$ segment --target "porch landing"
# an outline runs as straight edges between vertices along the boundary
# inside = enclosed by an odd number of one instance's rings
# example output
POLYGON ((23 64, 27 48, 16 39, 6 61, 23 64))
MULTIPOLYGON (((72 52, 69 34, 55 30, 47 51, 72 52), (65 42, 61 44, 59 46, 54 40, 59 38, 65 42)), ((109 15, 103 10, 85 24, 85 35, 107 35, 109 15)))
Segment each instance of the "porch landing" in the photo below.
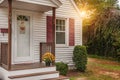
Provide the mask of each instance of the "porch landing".
MULTIPOLYGON (((46 67, 44 63, 29 63, 27 64, 16 64, 11 66, 11 71, 20 70, 30 69, 41 68, 47 68, 47 65, 46 67)), ((48 66, 51 67, 55 67, 53 66, 48 66)))
POLYGON ((33 63, 35 64, 26 64, 12 65, 12 70, 9 71, 4 69, 5 68, 0 67, 0 79, 5 80, 41 80, 54 78, 58 78, 59 77, 59 73, 60 72, 56 71, 56 67, 54 66, 46 67, 43 63, 42 65, 38 63, 33 63))

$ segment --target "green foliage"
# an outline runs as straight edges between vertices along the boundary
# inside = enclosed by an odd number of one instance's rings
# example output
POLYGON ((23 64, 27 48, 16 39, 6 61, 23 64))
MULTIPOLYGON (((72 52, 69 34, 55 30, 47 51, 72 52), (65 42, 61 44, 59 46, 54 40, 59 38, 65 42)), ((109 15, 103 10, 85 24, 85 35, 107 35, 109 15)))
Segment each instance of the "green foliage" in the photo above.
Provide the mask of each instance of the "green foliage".
POLYGON ((83 18, 83 29, 82 27, 83 31, 83 44, 87 45, 86 44, 88 38, 89 39, 90 36, 94 34, 93 28, 97 26, 93 26, 97 23, 96 22, 100 20, 99 18, 103 13, 104 15, 104 12, 108 9, 114 9, 112 10, 117 9, 119 9, 119 7, 117 3, 118 3, 118 0, 74 0, 81 12, 84 11, 87 13, 87 17, 89 14, 89 18, 83 18))
POLYGON ((118 4, 117 6, 118 0, 74 0, 78 7, 81 11, 85 11, 83 10, 87 11, 87 15, 90 10, 90 12, 94 11, 94 12, 90 17, 92 18, 86 19, 84 22, 86 23, 88 23, 83 25, 84 26, 90 25, 96 22, 94 21, 97 20, 100 14, 104 12, 105 10, 109 8, 113 8, 118 9, 118 4), (87 22, 85 21, 87 20, 87 22))
POLYGON ((92 12, 93 10, 93 14, 89 17, 91 18, 83 19, 83 44, 87 45, 89 47, 87 48, 89 53, 100 56, 105 56, 103 57, 111 58, 111 57, 115 59, 119 60, 120 46, 120 17, 119 13, 120 13, 118 10, 120 9, 117 3, 118 3, 118 0, 74 0, 79 8, 80 8, 81 11, 84 10, 87 12, 88 11, 92 12))
POLYGON ((120 16, 118 15, 117 15, 110 10, 112 9, 110 9, 103 13, 99 18, 99 20, 97 20, 95 26, 94 24, 93 33, 95 34, 91 35, 90 36, 87 43, 88 48, 88 52, 99 56, 103 56, 108 57, 117 58, 117 56, 120 52, 120 16))
POLYGON ((120 55, 118 56, 117 57, 117 61, 120 62, 120 55))
POLYGON ((57 72, 58 70, 60 73, 60 75, 67 75, 68 69, 68 65, 62 62, 60 62, 56 63, 57 72))
POLYGON ((120 44, 117 50, 117 61, 120 62, 120 44))
POLYGON ((77 70, 84 72, 86 70, 87 58, 87 51, 85 46, 83 46, 77 45, 79 46, 75 46, 73 53, 73 61, 75 64, 76 69, 77 67, 77 70))
POLYGON ((116 7, 118 5, 115 3, 118 3, 118 0, 74 0, 76 4, 77 4, 80 9, 82 8, 89 9, 87 10, 92 9, 97 9, 95 10, 100 11, 106 9, 108 7, 116 7))

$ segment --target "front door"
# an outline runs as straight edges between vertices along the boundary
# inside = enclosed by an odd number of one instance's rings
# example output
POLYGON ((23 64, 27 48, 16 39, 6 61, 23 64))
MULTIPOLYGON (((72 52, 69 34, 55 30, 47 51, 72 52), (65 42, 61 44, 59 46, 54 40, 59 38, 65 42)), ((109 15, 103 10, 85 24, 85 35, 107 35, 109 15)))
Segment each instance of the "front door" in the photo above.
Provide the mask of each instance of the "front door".
POLYGON ((31 46, 31 25, 32 27, 31 22, 31 16, 27 14, 25 14, 21 13, 23 14, 17 13, 15 19, 16 19, 15 23, 16 22, 15 28, 16 26, 16 32, 15 33, 16 37, 15 44, 16 42, 16 46, 15 50, 16 48, 15 55, 15 62, 16 64, 23 63, 32 63, 32 59, 31 46))

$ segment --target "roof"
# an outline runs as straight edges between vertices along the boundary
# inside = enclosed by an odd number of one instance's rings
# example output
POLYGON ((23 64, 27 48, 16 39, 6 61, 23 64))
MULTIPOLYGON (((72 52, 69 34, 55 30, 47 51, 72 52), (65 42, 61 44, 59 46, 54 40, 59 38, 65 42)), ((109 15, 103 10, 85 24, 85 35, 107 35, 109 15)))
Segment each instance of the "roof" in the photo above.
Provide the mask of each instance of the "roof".
MULTIPOLYGON (((36 11, 46 12, 47 11, 52 10, 52 6, 53 7, 59 8, 62 4, 61 1, 57 0, 13 0, 13 4, 12 2, 13 6, 11 6, 15 9, 22 9, 36 11)), ((0 6, 4 7, 8 7, 7 4, 8 4, 7 0, 0 0, 0 6)))
MULTIPOLYGON (((46 2, 51 2, 55 5, 53 6, 52 6, 48 4, 48 6, 55 7, 60 7, 62 4, 60 0, 34 0, 36 1, 32 0, 13 0, 13 2, 16 1, 24 2, 28 3, 39 4, 41 5, 43 1, 43 3, 46 2)), ((0 4, 4 2, 4 1, 8 1, 6 0, 0 0, 0 4)))
MULTIPOLYGON (((57 7, 57 8, 60 7, 62 4, 61 0, 46 0, 46 1, 49 1, 52 2, 55 6, 52 6, 52 7, 57 7)), ((39 3, 38 2, 34 2, 30 0, 13 0, 14 1, 28 2, 28 3, 32 3, 33 2, 35 4, 39 5, 39 3)), ((80 11, 73 0, 70 0, 76 10, 80 14, 80 11)), ((3 3, 5 0, 0 0, 0 4, 3 3)), ((41 1, 45 1, 45 0, 41 0, 41 1)), ((51 5, 48 5, 48 6, 51 6, 51 5)), ((37 0, 36 0, 37 1, 37 0)), ((40 1, 40 0, 39 0, 40 1)), ((47 4, 46 5, 47 5, 47 4)), ((47 10, 46 11, 47 11, 47 10)))

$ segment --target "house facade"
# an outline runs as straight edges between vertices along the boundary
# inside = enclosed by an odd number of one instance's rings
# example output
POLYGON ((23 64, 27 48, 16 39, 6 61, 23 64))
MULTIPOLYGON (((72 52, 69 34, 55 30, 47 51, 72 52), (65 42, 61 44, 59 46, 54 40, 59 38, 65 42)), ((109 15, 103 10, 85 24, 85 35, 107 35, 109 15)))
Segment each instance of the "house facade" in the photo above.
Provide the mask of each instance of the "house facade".
MULTIPOLYGON (((80 16, 80 13, 75 4, 73 0, 0 0, 0 43, 3 43, 1 47, 6 48, 5 43, 8 49, 8 53, 7 57, 4 57, 7 59, 6 62, 9 66, 23 64, 32 64, 40 62, 42 63, 41 58, 43 57, 41 57, 44 52, 50 51, 54 54, 56 58, 55 62, 64 62, 69 64, 67 65, 73 65, 72 57, 73 53, 74 46, 77 45, 82 45, 82 20, 80 16), (48 47, 48 42, 52 44, 52 49, 49 45, 48 47), (9 4, 12 3, 12 5, 9 4)), ((10 73, 8 70, 9 68, 13 69, 10 66, 8 69, 7 67, 8 74, 10 73)), ((1 49, 1 54, 7 50, 3 51, 1 49)), ((3 63, 2 66, 6 67, 3 63)), ((2 57, 2 59, 4 55, 3 53, 2 57)), ((2 68, 1 66, 1 69, 5 72, 2 68)), ((10 72, 13 73, 13 74, 16 72, 10 72)), ((20 80, 18 79, 13 79, 16 80, 20 80)))

